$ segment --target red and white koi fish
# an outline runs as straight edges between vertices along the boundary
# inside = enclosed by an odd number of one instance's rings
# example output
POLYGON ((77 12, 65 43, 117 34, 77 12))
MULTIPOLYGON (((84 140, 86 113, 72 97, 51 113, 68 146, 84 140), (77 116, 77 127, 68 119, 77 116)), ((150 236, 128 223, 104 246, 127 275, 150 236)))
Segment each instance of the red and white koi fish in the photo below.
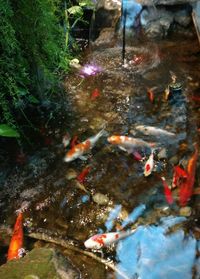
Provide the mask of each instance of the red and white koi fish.
POLYGON ((78 175, 76 179, 81 183, 84 183, 85 181, 85 179, 87 175, 90 171, 91 170, 91 166, 87 166, 89 167, 84 168, 82 172, 78 175))
POLYGON ((136 229, 128 231, 113 232, 100 234, 98 234, 94 235, 84 242, 85 247, 91 249, 101 249, 101 248, 112 244, 124 238, 129 236, 134 233, 136 229))
POLYGON ((174 188, 180 186, 182 182, 186 179, 188 175, 186 171, 179 166, 175 166, 174 169, 173 177, 172 182, 172 186, 170 187, 174 188))
POLYGON ((174 202, 173 198, 172 193, 167 183, 166 184, 166 179, 163 177, 161 177, 161 178, 163 185, 164 189, 164 193, 166 200, 168 204, 172 204, 174 202))
POLYGON ((114 135, 112 136, 107 138, 108 142, 114 145, 116 145, 121 149, 129 153, 130 154, 132 153, 139 148, 146 148, 151 149, 151 148, 156 145, 153 143, 149 143, 137 138, 130 137, 126 136, 114 135))
POLYGON ((147 88, 147 95, 151 103, 155 102, 154 101, 154 95, 153 88, 147 88))
POLYGON ((22 249, 23 243, 23 216, 20 212, 17 218, 16 222, 14 226, 14 229, 12 237, 10 243, 7 258, 7 260, 11 260, 20 258, 20 250, 22 249))
POLYGON ((144 169, 144 176, 149 176, 151 174, 154 167, 154 155, 153 150, 145 164, 144 169))
POLYGON ((84 154, 88 152, 94 147, 96 143, 106 132, 103 128, 99 133, 89 138, 83 142, 77 144, 68 151, 65 156, 64 159, 65 162, 70 162, 78 158, 79 158, 82 160, 86 160, 87 158, 83 156, 84 154))
POLYGON ((187 173, 188 175, 186 180, 180 187, 179 195, 180 201, 179 199, 180 203, 181 206, 185 206, 189 200, 193 193, 193 187, 195 179, 196 165, 198 157, 198 152, 199 150, 197 142, 195 145, 195 151, 191 158, 189 159, 187 167, 187 173))
POLYGON ((91 100, 95 100, 96 98, 100 96, 100 92, 98 88, 94 89, 94 90, 91 95, 91 100))

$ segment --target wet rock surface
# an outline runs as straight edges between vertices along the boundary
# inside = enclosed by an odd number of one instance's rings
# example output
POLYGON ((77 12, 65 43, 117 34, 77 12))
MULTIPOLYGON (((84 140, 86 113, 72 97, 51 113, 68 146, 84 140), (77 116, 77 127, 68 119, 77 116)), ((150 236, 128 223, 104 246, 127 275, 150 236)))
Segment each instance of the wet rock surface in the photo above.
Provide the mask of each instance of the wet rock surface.
POLYGON ((74 267, 72 265, 69 261, 60 254, 53 249, 43 248, 35 248, 27 255, 19 260, 14 260, 7 263, 0 267, 0 278, 5 279, 14 279, 12 278, 20 279, 24 278, 29 279, 38 279, 36 278, 43 279, 76 279, 80 278, 79 271, 74 267))

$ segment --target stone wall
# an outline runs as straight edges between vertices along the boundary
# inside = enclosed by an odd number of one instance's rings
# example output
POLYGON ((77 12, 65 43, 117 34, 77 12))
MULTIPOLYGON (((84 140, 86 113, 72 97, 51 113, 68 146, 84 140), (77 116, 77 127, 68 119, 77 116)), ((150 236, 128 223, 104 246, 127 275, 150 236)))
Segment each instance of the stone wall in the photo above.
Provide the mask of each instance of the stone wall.
POLYGON ((149 38, 164 38, 173 32, 178 34, 192 34, 191 30, 193 25, 191 13, 192 11, 192 7, 198 1, 194 0, 123 0, 123 6, 121 0, 99 0, 97 2, 95 15, 93 19, 91 34, 93 34, 91 37, 94 42, 97 38, 97 45, 100 46, 108 43, 112 43, 112 39, 116 37, 116 33, 120 38, 122 35, 123 15, 121 18, 121 7, 127 10, 126 25, 126 36, 130 39, 141 33, 149 38), (139 28, 143 32, 138 32, 139 28))

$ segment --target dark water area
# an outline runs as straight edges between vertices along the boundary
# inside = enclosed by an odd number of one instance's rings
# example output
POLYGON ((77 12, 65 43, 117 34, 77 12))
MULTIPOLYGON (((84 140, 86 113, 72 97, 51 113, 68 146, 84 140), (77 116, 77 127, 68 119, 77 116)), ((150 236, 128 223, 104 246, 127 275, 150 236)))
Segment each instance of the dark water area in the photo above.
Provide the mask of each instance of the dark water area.
MULTIPOLYGON (((103 255, 98 251, 93 251, 98 257, 102 257, 115 266, 116 272, 81 253, 65 250, 65 254, 80 270, 83 278, 93 279, 114 278, 140 278, 144 279, 171 278, 200 278, 200 202, 198 191, 192 196, 185 207, 179 206, 179 188, 172 189, 174 203, 168 204, 160 177, 165 177, 168 184, 172 183, 173 167, 180 164, 184 169, 194 152, 194 143, 199 143, 200 115, 200 47, 195 37, 189 40, 184 38, 173 38, 156 42, 145 41, 126 47, 126 65, 122 65, 121 45, 110 48, 86 50, 80 62, 83 68, 87 64, 99 67, 97 73, 81 75, 79 69, 75 69, 65 78, 66 97, 68 101, 66 108, 69 112, 69 119, 52 127, 53 142, 29 156, 23 165, 15 165, 9 173, 5 174, 2 168, 0 192, 0 219, 3 226, 13 226, 17 212, 22 211, 24 215, 24 227, 27 232, 43 232, 54 237, 70 240, 73 245, 83 250, 91 251, 84 247, 84 242, 90 237, 98 233, 115 232, 121 228, 125 230, 136 229, 135 233, 103 249, 103 255), (151 175, 144 177, 144 166, 151 152, 147 150, 142 150, 143 161, 137 161, 134 156, 108 143, 107 137, 112 135, 124 135, 138 138, 155 144, 155 165, 151 175), (69 163, 63 161, 64 156, 69 147, 63 148, 62 139, 66 131, 72 139, 76 136, 80 142, 98 133, 104 126, 107 134, 101 138, 90 152, 86 161, 78 159, 69 163), (182 87, 180 94, 170 100, 166 100, 166 89, 172 82, 173 72, 182 87), (157 127, 175 135, 170 137, 158 130, 156 134, 139 129, 141 125, 157 127), (78 183, 76 178, 88 165, 91 167, 84 183, 78 183), (155 99, 151 101, 147 93, 151 88, 155 99)), ((199 162, 197 162, 194 190, 199 188, 199 162)), ((2 260, 5 255, 8 240, 1 243, 2 260)), ((27 236, 26 247, 32 247, 32 240, 27 236)))

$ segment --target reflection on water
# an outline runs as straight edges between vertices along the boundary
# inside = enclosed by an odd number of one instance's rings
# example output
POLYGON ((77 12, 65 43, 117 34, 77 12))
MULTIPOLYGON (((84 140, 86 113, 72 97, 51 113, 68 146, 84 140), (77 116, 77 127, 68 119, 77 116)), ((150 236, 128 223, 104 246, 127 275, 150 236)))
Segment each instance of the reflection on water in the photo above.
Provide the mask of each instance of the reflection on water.
MULTIPOLYGON (((163 217, 161 225, 140 226, 135 233, 124 240, 120 241, 117 246, 118 268, 131 279, 131 278, 150 279, 158 279, 163 278, 167 279, 188 278, 186 279, 192 278, 192 269, 195 262, 197 241, 191 236, 185 236, 184 231, 180 230, 170 234, 166 234, 167 228, 181 221, 185 220, 185 218, 175 217, 169 217, 165 220, 163 217)), ((120 275, 116 274, 116 278, 121 279, 120 275)))

